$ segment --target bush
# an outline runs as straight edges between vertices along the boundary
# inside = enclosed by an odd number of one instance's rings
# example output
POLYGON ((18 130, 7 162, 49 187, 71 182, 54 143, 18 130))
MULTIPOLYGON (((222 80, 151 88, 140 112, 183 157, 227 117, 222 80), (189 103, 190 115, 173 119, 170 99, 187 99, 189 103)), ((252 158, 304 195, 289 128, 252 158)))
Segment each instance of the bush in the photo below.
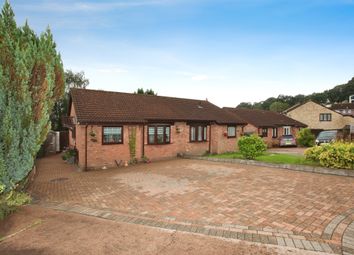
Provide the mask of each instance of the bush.
POLYGON ((332 168, 354 169, 354 143, 350 143, 336 142, 336 143, 320 146, 316 146, 312 148, 306 150, 305 154, 306 158, 315 161, 319 162, 321 166, 332 168))
POLYGON ((244 136, 240 138, 238 142, 239 150, 243 157, 247 159, 255 159, 256 157, 261 155, 266 151, 267 147, 263 140, 263 139, 256 135, 252 135, 250 136, 244 136))
POLYGON ((31 200, 30 196, 26 193, 13 190, 7 193, 3 193, 5 192, 5 186, 0 184, 0 220, 4 219, 6 216, 15 211, 18 206, 29 203, 31 200))
POLYGON ((74 149, 69 149, 67 150, 63 153, 62 158, 64 160, 71 160, 72 158, 76 159, 77 155, 77 151, 74 149))
POLYGON ((329 145, 322 145, 320 146, 315 146, 311 148, 306 149, 304 154, 305 154, 306 159, 317 162, 321 161, 320 160, 320 158, 319 158, 321 154, 322 153, 327 150, 327 149, 329 145))
POLYGON ((315 136, 312 134, 310 129, 306 128, 300 130, 297 136, 297 141, 300 146, 307 147, 311 147, 315 145, 315 136))

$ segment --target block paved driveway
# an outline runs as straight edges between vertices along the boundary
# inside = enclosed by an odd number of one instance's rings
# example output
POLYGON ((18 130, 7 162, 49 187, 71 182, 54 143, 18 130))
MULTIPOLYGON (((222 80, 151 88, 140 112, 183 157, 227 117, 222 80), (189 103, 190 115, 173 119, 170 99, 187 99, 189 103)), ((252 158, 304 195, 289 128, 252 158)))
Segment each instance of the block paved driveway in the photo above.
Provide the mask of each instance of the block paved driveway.
POLYGON ((74 166, 66 164, 58 155, 37 160, 38 175, 30 188, 30 193, 43 204, 61 204, 63 209, 78 206, 139 217, 146 217, 157 220, 169 220, 182 223, 225 228, 246 233, 238 239, 247 240, 247 234, 251 235, 251 239, 260 239, 255 234, 263 234, 269 237, 267 243, 272 243, 270 236, 274 236, 279 240, 273 244, 283 244, 291 247, 306 248, 307 244, 302 239, 313 241, 308 250, 326 251, 327 243, 330 247, 329 252, 342 253, 342 238, 345 231, 354 219, 354 178, 325 175, 262 167, 234 164, 182 159, 164 161, 122 168, 84 172, 77 172, 74 166), (321 249, 316 247, 316 242, 322 244, 321 249))

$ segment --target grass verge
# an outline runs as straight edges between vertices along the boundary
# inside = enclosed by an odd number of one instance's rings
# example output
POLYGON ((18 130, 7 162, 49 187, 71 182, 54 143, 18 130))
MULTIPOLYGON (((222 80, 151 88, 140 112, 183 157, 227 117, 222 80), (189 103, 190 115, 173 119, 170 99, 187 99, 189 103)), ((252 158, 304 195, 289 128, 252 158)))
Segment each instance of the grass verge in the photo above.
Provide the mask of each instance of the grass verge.
MULTIPOLYGON (((255 158, 256 161, 260 161, 269 163, 282 164, 306 165, 314 166, 318 166, 320 165, 316 162, 309 160, 308 160, 302 155, 289 154, 277 153, 269 153, 267 152, 262 155, 255 158)), ((218 154, 212 155, 208 155, 208 157, 218 158, 231 159, 244 159, 240 152, 233 152, 231 153, 218 154)))

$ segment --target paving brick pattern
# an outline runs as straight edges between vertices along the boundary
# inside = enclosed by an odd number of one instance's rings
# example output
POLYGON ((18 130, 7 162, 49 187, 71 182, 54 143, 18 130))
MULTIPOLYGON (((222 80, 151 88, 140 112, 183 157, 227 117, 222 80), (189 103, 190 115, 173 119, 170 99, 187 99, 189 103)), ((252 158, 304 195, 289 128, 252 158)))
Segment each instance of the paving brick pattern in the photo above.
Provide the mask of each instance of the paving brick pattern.
POLYGON ((333 253, 341 249, 335 245, 329 245, 325 242, 311 241, 302 236, 297 236, 286 234, 279 236, 279 232, 274 232, 264 229, 258 231, 246 226, 232 227, 218 227, 211 225, 203 225, 203 226, 186 222, 178 222, 174 220, 162 220, 153 218, 122 214, 105 210, 94 209, 76 205, 49 203, 43 202, 41 206, 48 208, 69 212, 77 213, 89 216, 92 216, 114 221, 140 225, 171 230, 205 235, 231 239, 235 239, 264 244, 278 245, 292 248, 296 248, 304 250, 331 253, 333 253))
POLYGON ((301 172, 246 165, 221 163, 193 160, 175 160, 138 165, 133 167, 86 172, 77 172, 74 166, 64 163, 58 155, 38 160, 38 174, 30 189, 31 194, 43 203, 53 202, 70 206, 79 205, 88 208, 130 215, 136 217, 150 217, 156 220, 167 220, 188 223, 196 227, 195 231, 207 232, 213 235, 224 235, 220 227, 248 230, 225 232, 226 235, 257 242, 276 241, 278 245, 292 246, 310 250, 329 249, 339 254, 343 234, 351 222, 351 211, 354 207, 354 178, 301 172), (196 226, 214 226, 214 228, 200 229, 196 226))

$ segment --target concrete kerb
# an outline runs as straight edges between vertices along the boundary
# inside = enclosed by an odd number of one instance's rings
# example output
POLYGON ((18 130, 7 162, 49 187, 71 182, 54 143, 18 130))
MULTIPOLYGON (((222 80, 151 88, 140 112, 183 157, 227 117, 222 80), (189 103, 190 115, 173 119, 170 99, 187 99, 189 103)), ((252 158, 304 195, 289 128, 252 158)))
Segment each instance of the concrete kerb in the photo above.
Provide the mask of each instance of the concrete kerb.
POLYGON ((291 170, 297 171, 308 172, 323 174, 341 176, 354 177, 354 170, 340 169, 335 169, 319 167, 308 166, 304 165, 282 164, 278 164, 262 162, 253 160, 235 159, 230 159, 216 158, 200 156, 186 156, 183 158, 188 159, 205 160, 209 161, 227 163, 233 163, 251 165, 275 168, 291 170))

